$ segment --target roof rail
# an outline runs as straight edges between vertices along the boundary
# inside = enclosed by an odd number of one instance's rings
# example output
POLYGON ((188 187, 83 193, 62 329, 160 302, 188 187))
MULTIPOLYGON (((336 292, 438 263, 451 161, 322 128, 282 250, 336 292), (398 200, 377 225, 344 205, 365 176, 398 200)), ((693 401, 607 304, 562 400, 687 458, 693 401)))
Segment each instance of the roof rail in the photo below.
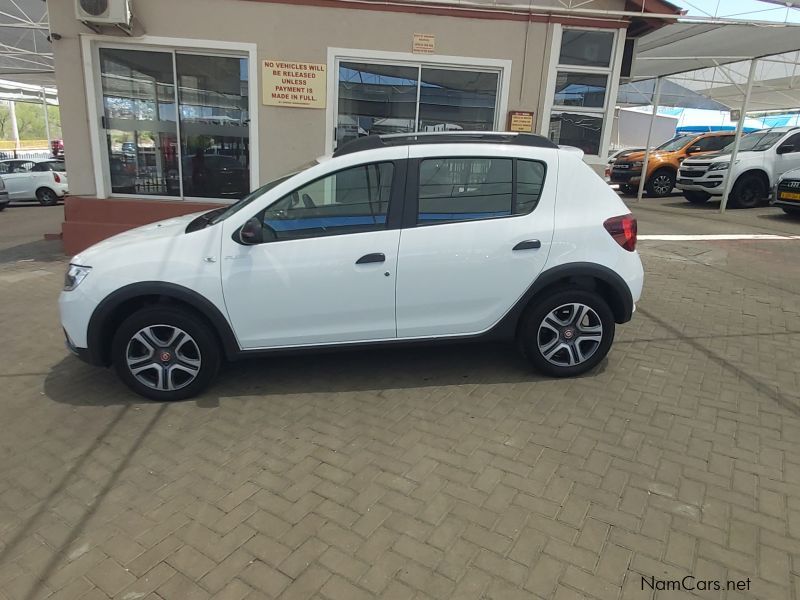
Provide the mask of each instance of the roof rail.
POLYGON ((467 131, 458 131, 456 132, 426 132, 380 135, 372 135, 355 139, 340 146, 332 155, 336 157, 363 151, 393 146, 450 143, 484 143, 505 144, 554 149, 559 147, 544 136, 509 132, 467 131))

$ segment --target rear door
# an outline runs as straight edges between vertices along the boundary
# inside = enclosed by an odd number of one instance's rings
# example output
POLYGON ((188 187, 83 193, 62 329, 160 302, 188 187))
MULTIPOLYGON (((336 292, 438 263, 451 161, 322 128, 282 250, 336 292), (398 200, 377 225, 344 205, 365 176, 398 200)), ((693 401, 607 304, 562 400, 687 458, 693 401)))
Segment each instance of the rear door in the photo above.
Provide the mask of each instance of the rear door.
POLYGON ((544 267, 552 243, 557 176, 557 152, 545 149, 516 149, 505 146, 487 146, 479 151, 465 145, 411 146, 403 228, 400 240, 397 287, 397 329, 399 338, 431 337, 479 333, 490 329, 520 298, 544 267), (527 159, 517 158, 515 152, 526 155, 527 159))

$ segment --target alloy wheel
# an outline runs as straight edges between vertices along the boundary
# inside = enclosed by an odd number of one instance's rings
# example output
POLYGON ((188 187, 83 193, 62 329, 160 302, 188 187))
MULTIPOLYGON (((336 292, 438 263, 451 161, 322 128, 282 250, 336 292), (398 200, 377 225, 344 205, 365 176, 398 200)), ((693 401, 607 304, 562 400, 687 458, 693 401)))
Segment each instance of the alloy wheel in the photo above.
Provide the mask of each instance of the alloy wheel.
POLYGON ((671 178, 667 175, 660 175, 655 177, 652 183, 652 187, 656 194, 660 196, 664 196, 670 193, 673 187, 673 183, 671 178))
POLYGON ((131 337, 126 348, 126 360, 129 371, 138 381, 150 389, 162 391, 172 391, 181 389, 192 383, 200 372, 202 361, 200 350, 196 341, 186 331, 171 325, 159 324, 144 327, 131 337))
POLYGON ((580 365, 590 359, 600 346, 603 338, 603 329, 602 322, 596 311, 589 306, 579 303, 571 303, 559 306, 547 314, 540 324, 537 335, 538 348, 542 356, 553 365, 564 367, 580 365))

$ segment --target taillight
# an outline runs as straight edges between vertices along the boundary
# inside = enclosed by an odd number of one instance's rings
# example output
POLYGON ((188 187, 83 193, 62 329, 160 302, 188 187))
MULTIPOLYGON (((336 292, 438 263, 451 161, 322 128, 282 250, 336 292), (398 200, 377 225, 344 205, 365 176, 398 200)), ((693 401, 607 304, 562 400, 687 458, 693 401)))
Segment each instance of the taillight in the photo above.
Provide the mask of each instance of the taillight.
POLYGON ((60 175, 57 172, 53 172, 54 179, 56 183, 61 183, 61 179, 60 175))
POLYGON ((604 227, 619 245, 624 249, 632 252, 636 249, 637 237, 637 219, 631 214, 608 218, 604 223, 604 227))

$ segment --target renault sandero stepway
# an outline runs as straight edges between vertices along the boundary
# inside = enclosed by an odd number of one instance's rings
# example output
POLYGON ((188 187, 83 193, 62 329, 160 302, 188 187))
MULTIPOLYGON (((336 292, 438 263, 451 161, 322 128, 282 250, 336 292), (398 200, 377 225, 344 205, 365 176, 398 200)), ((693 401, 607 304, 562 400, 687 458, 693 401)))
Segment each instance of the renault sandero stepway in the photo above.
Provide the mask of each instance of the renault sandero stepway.
POLYGON ((583 160, 580 149, 560 148, 542 136, 467 132, 364 137, 341 146, 333 155, 268 184, 231 206, 143 226, 103 241, 71 259, 60 301, 61 318, 69 349, 92 364, 113 367, 124 382, 141 395, 158 400, 178 400, 196 395, 210 384, 222 362, 252 355, 325 348, 486 339, 515 341, 536 369, 555 377, 580 375, 596 366, 609 352, 617 325, 630 320, 643 285, 643 268, 636 250, 637 224, 622 201, 583 160))

